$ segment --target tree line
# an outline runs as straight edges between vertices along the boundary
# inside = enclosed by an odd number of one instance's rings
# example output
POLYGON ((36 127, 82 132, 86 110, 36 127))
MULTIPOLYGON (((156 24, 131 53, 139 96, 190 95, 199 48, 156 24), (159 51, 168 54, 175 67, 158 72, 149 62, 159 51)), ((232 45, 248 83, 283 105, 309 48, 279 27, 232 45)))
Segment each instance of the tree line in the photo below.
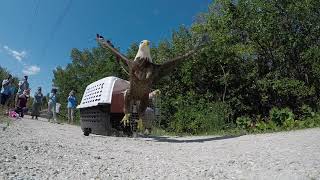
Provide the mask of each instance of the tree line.
MULTIPOLYGON (((250 119, 249 125, 254 126, 259 122, 268 122, 271 118, 271 111, 287 109, 287 114, 293 113, 295 119, 303 119, 307 112, 317 112, 320 104, 319 98, 320 64, 320 1, 316 0, 295 1, 261 0, 218 0, 209 5, 207 13, 199 13, 191 27, 182 26, 173 32, 170 39, 164 39, 158 44, 153 44, 151 50, 152 57, 157 64, 189 51, 199 37, 207 37, 209 42, 205 47, 195 55, 187 60, 170 75, 164 78, 153 87, 161 90, 162 110, 161 120, 158 124, 163 128, 170 131, 196 133, 229 128, 246 119, 250 119)), ((59 99, 67 99, 69 91, 76 90, 79 102, 87 85, 106 76, 116 76, 128 80, 128 76, 123 70, 120 63, 112 53, 100 47, 88 49, 71 49, 71 62, 65 68, 59 67, 55 69, 53 82, 55 86, 59 87, 59 99)), ((138 43, 133 43, 125 55, 133 59, 138 48, 138 43)), ((66 103, 62 103, 62 112, 66 109, 66 103)))

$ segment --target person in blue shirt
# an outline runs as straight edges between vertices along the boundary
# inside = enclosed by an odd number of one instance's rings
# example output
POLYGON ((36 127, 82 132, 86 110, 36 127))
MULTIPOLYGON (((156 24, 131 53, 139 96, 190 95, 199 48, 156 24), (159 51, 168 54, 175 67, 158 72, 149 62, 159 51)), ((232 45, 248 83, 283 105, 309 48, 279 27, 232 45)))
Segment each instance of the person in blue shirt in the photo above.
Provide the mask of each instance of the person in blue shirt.
POLYGON ((75 96, 75 92, 73 89, 69 94, 67 106, 68 112, 68 121, 69 125, 71 122, 73 125, 74 121, 74 113, 77 103, 77 101, 75 96))
POLYGON ((12 79, 12 75, 10 74, 9 74, 7 79, 3 80, 2 83, 2 87, 0 96, 1 100, 1 102, 0 100, 1 105, 5 105, 11 94, 12 79))

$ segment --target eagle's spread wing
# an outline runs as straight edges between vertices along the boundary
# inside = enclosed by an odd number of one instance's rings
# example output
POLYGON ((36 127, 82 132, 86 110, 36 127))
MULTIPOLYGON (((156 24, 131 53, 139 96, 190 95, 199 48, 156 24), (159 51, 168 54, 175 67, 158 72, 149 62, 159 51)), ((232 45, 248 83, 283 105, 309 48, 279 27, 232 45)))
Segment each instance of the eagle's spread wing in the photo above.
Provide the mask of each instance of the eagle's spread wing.
POLYGON ((156 81, 165 76, 175 69, 183 60, 188 58, 190 57, 197 52, 203 49, 205 46, 209 41, 208 36, 204 35, 206 36, 201 37, 201 39, 197 42, 196 43, 194 48, 185 54, 181 56, 176 57, 170 60, 158 65, 157 64, 153 64, 153 66, 155 70, 154 81, 156 81))
POLYGON ((117 49, 114 48, 110 41, 108 41, 104 40, 104 38, 98 34, 97 35, 96 39, 97 41, 101 46, 110 50, 114 53, 117 58, 121 58, 120 59, 124 64, 129 66, 131 61, 124 55, 120 53, 117 49))
POLYGON ((161 64, 153 64, 154 66, 155 72, 154 81, 157 81, 163 77, 167 75, 177 67, 182 62, 187 58, 188 58, 193 55, 193 54, 197 52, 197 49, 194 49, 181 56, 176 57, 161 64))

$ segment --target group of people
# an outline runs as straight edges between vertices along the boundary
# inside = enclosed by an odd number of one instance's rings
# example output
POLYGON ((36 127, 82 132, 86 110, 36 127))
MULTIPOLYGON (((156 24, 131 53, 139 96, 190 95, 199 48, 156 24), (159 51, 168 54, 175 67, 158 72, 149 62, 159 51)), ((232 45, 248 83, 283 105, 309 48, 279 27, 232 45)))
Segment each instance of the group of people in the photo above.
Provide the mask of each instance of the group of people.
POLYGON ((28 80, 28 76, 24 76, 23 80, 19 82, 18 86, 18 90, 16 90, 16 88, 13 84, 13 80, 12 75, 9 74, 7 78, 8 79, 3 80, 2 83, 0 98, 0 103, 3 108, 7 107, 7 111, 8 115, 10 111, 13 108, 15 112, 19 114, 20 117, 23 117, 27 109, 27 102, 30 94, 30 90, 28 80))
MULTIPOLYGON (((50 115, 49 118, 49 123, 51 120, 51 116, 54 123, 57 123, 57 102, 57 89, 55 88, 54 87, 51 91, 50 95, 49 93, 48 107, 48 111, 50 115)), ((77 105, 77 101, 75 96, 75 92, 73 89, 69 94, 67 101, 68 118, 68 122, 69 124, 73 124, 74 122, 74 115, 75 109, 77 105)))
MULTIPOLYGON (((1 91, 0 96, 0 105, 2 109, 6 109, 8 116, 12 112, 17 113, 19 117, 24 117, 25 112, 28 112, 27 103, 30 97, 30 93, 31 89, 29 87, 28 76, 24 76, 23 80, 18 82, 18 91, 13 83, 12 75, 9 74, 6 79, 2 81, 1 91)), ((57 88, 52 88, 50 95, 49 93, 48 106, 49 122, 51 121, 57 124, 57 104, 58 106, 57 99, 57 88)), ((36 119, 40 116, 41 106, 42 106, 44 97, 42 92, 42 88, 38 87, 36 92, 35 92, 32 105, 31 114, 32 119, 36 119)), ((67 101, 68 117, 68 123, 74 123, 74 114, 77 103, 74 89, 69 94, 67 101)))

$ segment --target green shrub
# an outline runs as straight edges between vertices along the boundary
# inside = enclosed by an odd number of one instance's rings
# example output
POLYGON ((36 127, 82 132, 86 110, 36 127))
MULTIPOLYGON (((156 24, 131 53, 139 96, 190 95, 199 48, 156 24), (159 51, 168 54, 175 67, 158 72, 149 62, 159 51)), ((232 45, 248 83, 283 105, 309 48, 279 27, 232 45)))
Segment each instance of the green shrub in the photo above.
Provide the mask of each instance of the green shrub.
POLYGON ((249 129, 252 125, 253 123, 251 118, 246 116, 240 116, 242 117, 238 117, 236 120, 237 127, 243 129, 249 129))
POLYGON ((262 120, 259 120, 255 125, 253 130, 251 131, 258 132, 273 131, 278 130, 279 128, 275 122, 271 121, 270 120, 266 122, 262 120))
POLYGON ((309 128, 315 127, 319 127, 320 125, 320 113, 315 113, 313 117, 309 117, 304 119, 303 121, 304 123, 304 127, 309 128))
POLYGON ((290 117, 291 118, 287 118, 283 123, 283 127, 287 130, 294 129, 296 127, 296 123, 294 119, 290 117))
POLYGON ((313 118, 315 122, 316 125, 319 126, 320 126, 320 113, 316 113, 314 117, 313 118))
POLYGON ((266 131, 268 128, 268 124, 267 123, 263 121, 260 121, 256 123, 255 126, 255 130, 262 131, 266 131))
POLYGON ((305 128, 306 126, 305 125, 305 121, 297 120, 295 122, 295 127, 300 128, 305 128))
POLYGON ((302 118, 314 117, 315 115, 315 114, 312 109, 309 105, 304 104, 300 109, 302 116, 302 118))
POLYGON ((317 124, 315 120, 313 119, 309 119, 305 121, 305 127, 310 128, 315 127, 317 124))
POLYGON ((270 116, 270 120, 274 122, 279 126, 282 126, 287 119, 289 121, 286 123, 288 123, 292 120, 290 119, 294 120, 294 114, 289 108, 285 108, 281 109, 275 107, 271 109, 269 114, 270 116))
POLYGON ((221 130, 226 126, 229 115, 229 107, 225 104, 221 102, 217 102, 209 103, 202 100, 196 101, 193 103, 189 103, 184 100, 186 99, 178 99, 177 105, 177 112, 174 114, 170 124, 171 130, 180 133, 187 133, 196 134, 221 130))
POLYGON ((270 116, 268 121, 267 121, 259 116, 255 119, 254 120, 246 116, 238 117, 236 121, 237 127, 241 129, 243 129, 249 132, 257 132, 276 131, 280 129, 291 130, 291 129, 304 128, 309 128, 316 127, 320 126, 320 113, 314 113, 310 107, 306 105, 304 105, 301 109, 305 118, 301 120, 294 120, 295 116, 293 112, 288 108, 281 109, 277 108, 272 108, 270 111, 270 116))
POLYGON ((277 130, 278 128, 276 123, 270 120, 267 122, 267 126, 269 130, 277 130))

